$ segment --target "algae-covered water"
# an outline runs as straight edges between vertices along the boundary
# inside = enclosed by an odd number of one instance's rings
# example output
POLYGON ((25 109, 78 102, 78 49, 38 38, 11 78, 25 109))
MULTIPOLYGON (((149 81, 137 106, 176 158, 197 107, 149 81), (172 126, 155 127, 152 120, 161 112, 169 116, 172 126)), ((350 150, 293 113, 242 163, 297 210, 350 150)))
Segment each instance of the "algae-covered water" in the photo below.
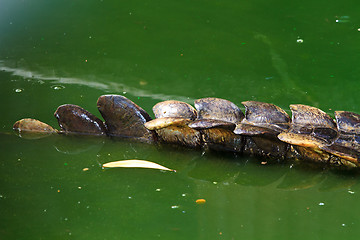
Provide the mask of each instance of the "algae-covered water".
POLYGON ((266 1, 262 0, 220 1, 184 1, 36 0, 0 0, 0 143, 1 149, 0 172, 0 239, 340 239, 357 239, 360 234, 360 173, 316 169, 300 164, 261 164, 262 159, 164 146, 103 138, 67 136, 55 136, 39 139, 22 139, 12 133, 12 126, 15 121, 27 117, 35 118, 58 128, 53 113, 59 105, 67 103, 77 104, 100 117, 96 107, 97 98, 104 94, 121 94, 131 99, 152 115, 152 106, 161 100, 176 99, 192 104, 195 99, 210 96, 228 99, 242 108, 241 101, 252 100, 274 103, 289 112, 289 104, 300 103, 317 107, 333 115, 334 110, 345 110, 360 113, 360 14, 360 5, 355 1, 266 1), (152 161, 177 171, 170 172, 148 169, 102 169, 100 164, 124 159, 139 159, 152 161), (206 199, 204 204, 196 203, 197 199, 206 199))

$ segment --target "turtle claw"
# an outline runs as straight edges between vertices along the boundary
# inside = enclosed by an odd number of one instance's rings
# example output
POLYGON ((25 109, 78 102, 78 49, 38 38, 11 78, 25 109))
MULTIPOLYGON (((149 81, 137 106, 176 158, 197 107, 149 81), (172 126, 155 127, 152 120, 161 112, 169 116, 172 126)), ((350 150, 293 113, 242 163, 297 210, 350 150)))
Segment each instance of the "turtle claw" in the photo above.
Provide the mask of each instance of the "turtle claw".
POLYGON ((69 104, 65 104, 58 107, 54 114, 58 121, 60 127, 64 133, 69 134, 77 134, 98 135, 106 135, 106 128, 101 120, 86 110, 76 105, 69 104))

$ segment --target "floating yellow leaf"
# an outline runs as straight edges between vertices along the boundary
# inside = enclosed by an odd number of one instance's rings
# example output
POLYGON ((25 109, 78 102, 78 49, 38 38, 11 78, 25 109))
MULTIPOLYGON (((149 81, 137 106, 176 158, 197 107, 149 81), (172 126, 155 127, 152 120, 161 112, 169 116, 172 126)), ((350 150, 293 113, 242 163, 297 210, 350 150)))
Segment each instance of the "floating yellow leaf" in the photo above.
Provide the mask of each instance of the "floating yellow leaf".
POLYGON ((148 161, 142 160, 122 160, 120 161, 110 162, 102 165, 105 168, 113 168, 117 167, 130 168, 142 168, 157 169, 161 170, 174 171, 175 173, 175 170, 170 169, 156 163, 148 161))

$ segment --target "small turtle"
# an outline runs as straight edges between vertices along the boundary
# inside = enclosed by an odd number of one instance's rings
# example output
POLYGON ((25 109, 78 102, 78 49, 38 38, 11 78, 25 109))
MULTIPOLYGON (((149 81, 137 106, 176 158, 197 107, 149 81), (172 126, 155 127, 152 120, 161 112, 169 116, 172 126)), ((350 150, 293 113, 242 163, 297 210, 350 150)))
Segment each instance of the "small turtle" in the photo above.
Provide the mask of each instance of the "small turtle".
POLYGON ((152 130, 156 132, 158 139, 162 142, 182 145, 192 147, 197 147, 201 146, 201 141, 200 132, 187 126, 188 124, 195 119, 197 115, 196 110, 190 105, 184 102, 177 101, 171 100, 167 100, 169 101, 164 101, 157 104, 153 107, 153 111, 155 115, 156 119, 150 121, 145 123, 144 125, 148 130, 152 130))
POLYGON ((323 111, 317 108, 298 104, 296 105, 289 105, 292 112, 292 122, 290 128, 287 132, 283 132, 278 135, 278 138, 282 141, 290 144, 293 146, 292 151, 296 151, 301 157, 301 158, 317 162, 321 162, 328 163, 331 159, 331 155, 325 151, 321 150, 320 146, 331 145, 333 141, 337 138, 338 134, 336 125, 333 119, 323 111))
POLYGON ((189 124, 189 127, 200 131, 204 145, 210 149, 226 151, 241 152, 243 145, 243 136, 237 135, 233 132, 237 123, 243 119, 244 115, 240 109, 233 103, 227 100, 216 98, 203 98, 195 101, 195 106, 198 112, 197 120, 189 124))
POLYGON ((244 117, 244 115, 240 109, 233 103, 225 99, 209 97, 210 98, 205 98, 199 99, 194 102, 195 107, 198 112, 198 119, 213 119, 225 121, 235 123, 235 124, 241 121, 244 117))
POLYGON ((197 113, 195 109, 189 104, 184 102, 173 100, 168 100, 166 101, 160 102, 156 104, 153 108, 153 111, 155 115, 155 118, 164 118, 171 117, 180 118, 184 118, 192 120, 195 120, 197 116, 197 113))
POLYGON ((58 131, 49 125, 38 120, 29 118, 25 118, 25 119, 18 120, 18 121, 14 123, 13 128, 17 132, 20 137, 30 139, 36 139, 45 137, 58 132, 58 131))
POLYGON ((86 110, 77 105, 69 104, 65 104, 58 107, 54 114, 58 121, 60 127, 64 133, 69 134, 77 134, 98 135, 106 135, 106 128, 102 121, 94 115, 86 110))
POLYGON ((245 107, 245 117, 241 122, 236 125, 235 134, 246 136, 246 140, 243 151, 253 155, 273 157, 279 159, 283 159, 288 151, 288 145, 277 138, 277 135, 282 132, 287 130, 290 126, 290 118, 284 110, 273 104, 254 101, 241 102, 245 107))
POLYGON ((340 163, 343 165, 350 164, 354 164, 360 166, 359 160, 360 158, 360 115, 351 112, 341 111, 335 111, 335 117, 339 134, 337 139, 330 145, 323 145, 319 146, 319 148, 336 156, 340 158, 340 163))

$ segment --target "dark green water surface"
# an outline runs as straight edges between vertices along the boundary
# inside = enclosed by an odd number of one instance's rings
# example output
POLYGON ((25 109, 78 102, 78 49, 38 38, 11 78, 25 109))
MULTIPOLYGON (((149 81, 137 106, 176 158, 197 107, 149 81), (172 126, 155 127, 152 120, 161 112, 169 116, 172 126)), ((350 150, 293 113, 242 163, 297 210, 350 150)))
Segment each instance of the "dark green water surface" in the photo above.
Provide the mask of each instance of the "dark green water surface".
POLYGON ((15 121, 27 117, 36 118, 57 128, 53 113, 59 105, 67 103, 78 104, 100 117, 96 107, 97 98, 104 94, 121 94, 133 100, 153 116, 151 107, 159 101, 171 99, 185 101, 192 104, 195 99, 210 96, 228 99, 242 108, 241 101, 252 100, 274 103, 289 112, 289 104, 301 103, 317 107, 333 115, 334 110, 345 110, 360 113, 360 4, 356 1, 283 1, 248 0, 234 1, 191 1, 29 0, 0 0, 0 148, 0 239, 278 239, 358 239, 360 235, 360 173, 316 169, 300 164, 261 164, 261 159, 222 153, 203 153, 199 151, 103 138, 54 136, 36 140, 22 139, 12 133, 12 126, 15 121), (142 159, 158 163, 178 171, 168 172, 150 169, 102 169, 100 164, 124 159, 142 159), (196 199, 205 199, 206 203, 201 205, 196 203, 196 199))

